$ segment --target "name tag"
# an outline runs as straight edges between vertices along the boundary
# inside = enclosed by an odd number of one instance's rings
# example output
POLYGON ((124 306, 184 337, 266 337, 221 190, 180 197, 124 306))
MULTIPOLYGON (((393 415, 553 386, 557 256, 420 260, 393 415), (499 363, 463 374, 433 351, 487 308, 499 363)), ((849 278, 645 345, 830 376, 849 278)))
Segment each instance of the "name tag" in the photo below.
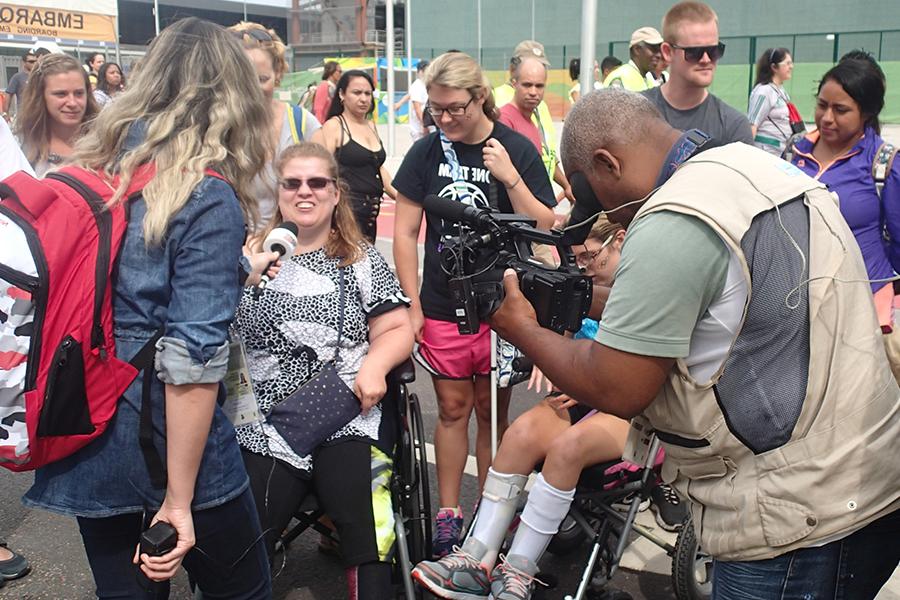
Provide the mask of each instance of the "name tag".
POLYGON ((651 444, 653 440, 653 430, 647 420, 639 416, 634 418, 631 422, 622 457, 625 460, 640 466, 646 465, 648 460, 651 444))
POLYGON ((226 400, 222 408, 229 420, 236 426, 255 423, 263 421, 254 393, 247 363, 245 349, 239 334, 232 333, 229 345, 229 358, 227 371, 223 382, 226 389, 226 400))

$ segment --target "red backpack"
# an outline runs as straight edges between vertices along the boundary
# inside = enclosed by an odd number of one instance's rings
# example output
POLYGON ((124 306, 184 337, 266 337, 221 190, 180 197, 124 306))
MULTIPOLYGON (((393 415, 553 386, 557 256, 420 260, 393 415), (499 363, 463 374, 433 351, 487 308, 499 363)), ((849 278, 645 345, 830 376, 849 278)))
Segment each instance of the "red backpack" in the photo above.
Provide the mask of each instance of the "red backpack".
MULTIPOLYGON (((111 275, 127 225, 126 200, 107 208, 118 182, 81 168, 67 166, 39 181, 21 171, 0 182, 0 465, 14 471, 32 470, 70 455, 103 433, 116 409, 119 398, 141 370, 145 370, 144 401, 142 405, 140 442, 155 485, 165 482, 165 469, 153 445, 148 395, 156 337, 129 363, 116 358, 113 331, 111 275)), ((129 200, 138 195, 156 171, 151 164, 136 171, 126 195, 129 200)))

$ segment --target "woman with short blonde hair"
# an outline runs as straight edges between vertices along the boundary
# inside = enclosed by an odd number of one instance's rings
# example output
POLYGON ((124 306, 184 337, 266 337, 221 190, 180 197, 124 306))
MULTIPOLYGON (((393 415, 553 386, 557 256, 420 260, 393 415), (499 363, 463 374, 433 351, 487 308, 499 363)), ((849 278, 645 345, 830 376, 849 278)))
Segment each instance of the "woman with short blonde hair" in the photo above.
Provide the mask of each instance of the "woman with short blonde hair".
MULTIPOLYGON (((478 425, 476 449, 480 485, 488 475, 490 460, 490 330, 485 323, 475 335, 460 335, 456 323, 456 312, 446 273, 441 267, 440 250, 449 238, 458 235, 458 225, 424 213, 422 203, 429 194, 483 209, 527 215, 535 219, 539 228, 548 229, 553 225, 555 200, 547 172, 536 147, 527 139, 496 120, 497 113, 490 84, 475 59, 461 52, 443 53, 429 65, 425 75, 429 110, 439 131, 427 135, 412 145, 394 179, 397 197, 393 248, 397 273, 404 290, 412 298, 411 317, 419 344, 416 357, 431 374, 438 402, 439 418, 435 435, 440 510, 436 516, 435 555, 443 556, 459 543, 463 519, 459 503, 460 488, 469 445, 468 422, 474 409, 478 425), (421 289, 418 278, 418 238, 423 216, 426 220, 425 251, 421 289)), ((498 422, 501 436, 507 424, 509 387, 498 394, 498 422)))

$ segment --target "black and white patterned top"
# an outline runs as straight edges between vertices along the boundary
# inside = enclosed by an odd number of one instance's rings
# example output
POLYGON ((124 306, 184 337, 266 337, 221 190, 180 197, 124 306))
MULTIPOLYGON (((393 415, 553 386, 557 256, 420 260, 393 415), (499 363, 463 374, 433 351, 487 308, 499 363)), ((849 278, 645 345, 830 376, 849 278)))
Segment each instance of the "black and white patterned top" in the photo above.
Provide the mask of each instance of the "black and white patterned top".
MULTIPOLYGON (((313 377, 334 357, 338 334, 339 315, 338 258, 330 258, 321 249, 286 259, 279 273, 258 297, 254 298, 252 287, 245 289, 237 311, 235 325, 244 343, 252 385, 261 413, 265 414, 275 405, 313 377)), ((338 372, 345 383, 352 388, 358 371, 368 351, 368 319, 409 304, 396 278, 379 252, 368 244, 363 258, 345 269, 345 311, 339 354, 338 372)), ((265 423, 255 423, 236 427, 237 439, 241 447, 258 454, 276 457, 301 470, 308 471, 312 468, 312 455, 300 457, 293 452, 273 427, 265 423)), ((365 415, 361 414, 330 437, 326 443, 343 438, 354 437, 379 442, 382 434, 382 407, 379 403, 365 415)))

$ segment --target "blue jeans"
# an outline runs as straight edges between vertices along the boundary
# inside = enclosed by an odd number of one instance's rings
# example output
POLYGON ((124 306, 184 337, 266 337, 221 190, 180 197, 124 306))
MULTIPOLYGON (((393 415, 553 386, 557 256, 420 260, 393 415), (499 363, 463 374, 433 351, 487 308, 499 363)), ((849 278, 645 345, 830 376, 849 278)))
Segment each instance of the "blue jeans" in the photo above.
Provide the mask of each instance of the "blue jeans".
MULTIPOLYGON (((272 596, 269 565, 252 494, 248 488, 238 497, 219 506, 193 513, 196 541, 196 546, 186 555, 183 564, 191 579, 202 591, 205 600, 268 600, 272 596)), ((97 597, 103 600, 165 600, 169 595, 169 582, 152 583, 131 563, 143 526, 143 519, 140 512, 97 519, 79 517, 78 521, 84 545, 97 588, 97 597)))
POLYGON ((900 510, 885 516, 843 539, 818 547, 799 549, 771 559, 755 561, 714 561, 712 600, 872 600, 900 562, 900 510))

